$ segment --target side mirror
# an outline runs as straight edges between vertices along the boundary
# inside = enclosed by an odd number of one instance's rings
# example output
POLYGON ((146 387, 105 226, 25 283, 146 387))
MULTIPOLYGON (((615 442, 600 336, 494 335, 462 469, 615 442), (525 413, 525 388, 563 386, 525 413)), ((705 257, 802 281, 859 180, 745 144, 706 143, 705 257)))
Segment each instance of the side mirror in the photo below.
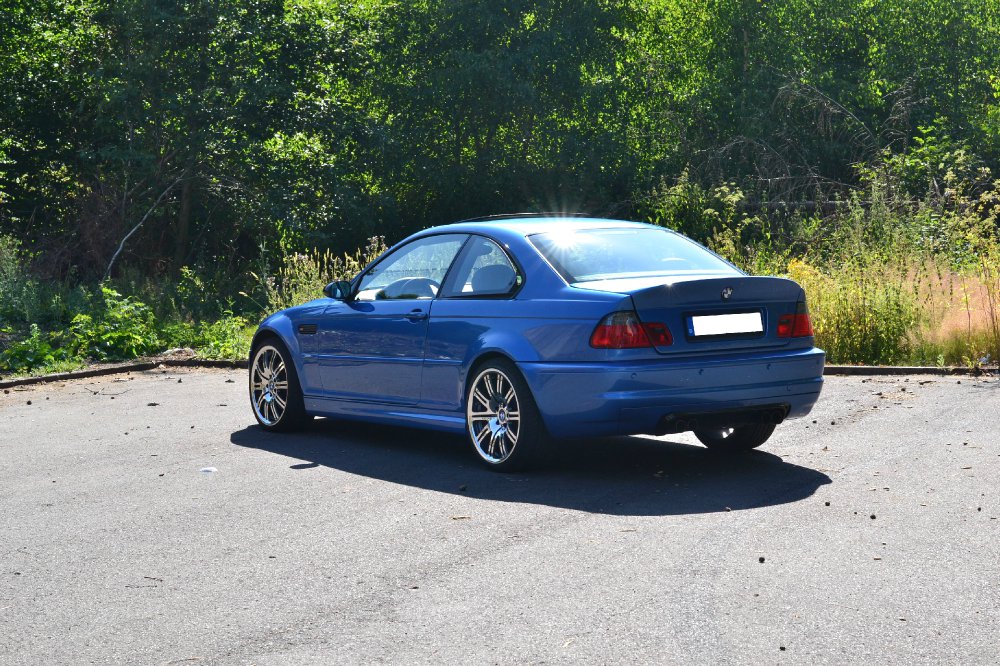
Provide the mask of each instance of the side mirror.
POLYGON ((350 300, 352 289, 351 283, 347 281, 334 281, 325 286, 323 292, 328 298, 345 301, 350 300))

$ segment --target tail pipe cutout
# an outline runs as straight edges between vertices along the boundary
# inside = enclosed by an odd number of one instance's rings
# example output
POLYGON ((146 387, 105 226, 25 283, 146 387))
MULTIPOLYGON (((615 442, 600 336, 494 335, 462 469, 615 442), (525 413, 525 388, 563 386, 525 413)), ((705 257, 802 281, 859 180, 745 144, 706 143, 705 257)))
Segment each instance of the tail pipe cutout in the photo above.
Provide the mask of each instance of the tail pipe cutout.
POLYGON ((787 416, 790 410, 790 404, 778 404, 745 409, 731 410, 720 412, 705 412, 670 414, 664 416, 653 433, 657 435, 672 434, 695 430, 708 429, 719 429, 751 424, 780 424, 787 416))

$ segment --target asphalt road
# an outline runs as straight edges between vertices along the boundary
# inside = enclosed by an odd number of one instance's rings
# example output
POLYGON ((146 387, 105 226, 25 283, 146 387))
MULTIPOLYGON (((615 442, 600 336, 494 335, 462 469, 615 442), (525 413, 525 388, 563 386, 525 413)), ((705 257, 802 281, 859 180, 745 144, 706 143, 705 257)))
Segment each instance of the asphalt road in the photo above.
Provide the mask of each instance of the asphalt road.
POLYGON ((307 664, 355 663, 1000 664, 1000 429, 1000 380, 962 378, 829 378, 812 417, 781 425, 764 450, 733 461, 711 456, 688 435, 570 442, 560 469, 506 477, 480 469, 461 438, 319 420, 303 435, 268 435, 256 428, 246 402, 244 372, 174 369, 19 389, 0 395, 0 664, 307 664))

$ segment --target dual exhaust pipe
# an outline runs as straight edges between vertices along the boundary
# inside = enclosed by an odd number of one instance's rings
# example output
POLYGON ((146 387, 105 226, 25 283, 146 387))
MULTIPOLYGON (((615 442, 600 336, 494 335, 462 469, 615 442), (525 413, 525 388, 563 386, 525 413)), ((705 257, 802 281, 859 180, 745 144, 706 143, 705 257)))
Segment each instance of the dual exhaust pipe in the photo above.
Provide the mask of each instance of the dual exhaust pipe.
POLYGON ((661 421, 655 434, 666 434, 677 433, 705 428, 724 428, 755 423, 778 424, 783 422, 789 411, 789 405, 713 413, 695 414, 667 415, 661 421))
POLYGON ((761 420, 763 423, 774 424, 776 425, 782 423, 789 410, 786 408, 779 408, 767 410, 761 414, 761 420))

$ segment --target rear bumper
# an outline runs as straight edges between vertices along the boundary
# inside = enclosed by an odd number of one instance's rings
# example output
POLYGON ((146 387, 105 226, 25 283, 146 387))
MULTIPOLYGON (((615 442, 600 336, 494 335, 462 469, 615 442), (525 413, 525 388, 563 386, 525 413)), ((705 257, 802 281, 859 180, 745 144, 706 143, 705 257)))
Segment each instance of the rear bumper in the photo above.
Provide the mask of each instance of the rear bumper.
POLYGON ((633 363, 566 364, 562 363, 523 363, 518 365, 531 389, 550 434, 556 437, 600 436, 663 432, 663 422, 675 415, 722 413, 759 408, 787 408, 787 418, 802 417, 809 413, 821 392, 825 354, 817 347, 790 351, 722 356, 712 358, 655 360, 633 363))

